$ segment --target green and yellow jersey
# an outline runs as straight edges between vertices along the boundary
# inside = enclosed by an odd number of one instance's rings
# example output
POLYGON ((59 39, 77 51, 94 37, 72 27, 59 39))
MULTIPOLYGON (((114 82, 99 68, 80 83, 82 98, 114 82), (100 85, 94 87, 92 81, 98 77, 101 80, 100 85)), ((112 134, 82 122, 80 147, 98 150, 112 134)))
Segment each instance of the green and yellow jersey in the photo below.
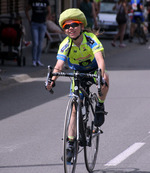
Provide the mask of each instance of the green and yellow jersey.
POLYGON ((94 0, 94 2, 98 3, 99 2, 102 0, 94 0))
POLYGON ((60 45, 59 48, 57 56, 57 60, 58 59, 65 61, 67 60, 68 62, 69 67, 74 70, 76 70, 82 72, 91 71, 97 69, 97 63, 95 58, 94 55, 96 52, 101 51, 104 55, 104 49, 101 43, 97 37, 92 33, 87 32, 83 32, 83 40, 80 46, 81 47, 76 46, 73 42, 71 46, 72 39, 68 37, 65 38, 60 45), (68 53, 69 51, 69 55, 68 57, 68 53))

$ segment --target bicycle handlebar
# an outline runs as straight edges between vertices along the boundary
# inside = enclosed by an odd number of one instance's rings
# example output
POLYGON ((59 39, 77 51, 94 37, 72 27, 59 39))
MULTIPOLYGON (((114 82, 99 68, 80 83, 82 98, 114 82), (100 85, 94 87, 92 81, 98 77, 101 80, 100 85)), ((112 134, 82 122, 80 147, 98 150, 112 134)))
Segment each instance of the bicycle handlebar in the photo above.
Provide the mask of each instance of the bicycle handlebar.
MULTIPOLYGON (((57 76, 72 77, 76 77, 74 78, 79 77, 85 77, 94 78, 98 78, 98 93, 101 97, 102 96, 101 89, 101 83, 102 85, 104 84, 106 85, 107 84, 104 79, 102 79, 101 73, 101 69, 98 69, 98 73, 96 74, 83 73, 77 72, 73 73, 59 72, 53 73, 52 70, 53 69, 49 64, 48 66, 48 71, 46 80, 45 84, 45 88, 48 84, 49 83, 53 82, 52 81, 52 76, 57 76)), ((50 92, 52 94, 55 92, 51 89, 50 92)))

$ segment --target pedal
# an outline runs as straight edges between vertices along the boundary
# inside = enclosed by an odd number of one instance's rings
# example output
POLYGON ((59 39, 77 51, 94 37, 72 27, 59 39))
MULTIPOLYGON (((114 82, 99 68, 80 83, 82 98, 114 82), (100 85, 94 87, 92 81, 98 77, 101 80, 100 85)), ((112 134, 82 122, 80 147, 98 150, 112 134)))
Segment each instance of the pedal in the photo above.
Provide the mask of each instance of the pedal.
POLYGON ((104 110, 104 115, 107 115, 109 113, 105 111, 104 110))
POLYGON ((107 115, 109 113, 105 111, 95 111, 95 113, 104 113, 104 115, 107 115))
POLYGON ((93 128, 93 133, 98 133, 103 134, 104 132, 98 127, 94 129, 93 128))
POLYGON ((104 133, 100 128, 100 133, 103 134, 104 133))

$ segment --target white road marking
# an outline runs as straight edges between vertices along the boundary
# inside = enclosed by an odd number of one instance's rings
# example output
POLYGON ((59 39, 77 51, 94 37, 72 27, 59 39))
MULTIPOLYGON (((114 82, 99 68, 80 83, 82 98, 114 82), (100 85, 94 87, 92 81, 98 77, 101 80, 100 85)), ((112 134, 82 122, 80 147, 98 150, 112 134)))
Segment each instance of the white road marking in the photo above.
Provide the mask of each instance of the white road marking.
POLYGON ((141 148, 145 143, 139 142, 140 143, 135 143, 128 148, 113 159, 104 165, 105 166, 116 166, 126 159, 131 155, 141 148))
POLYGON ((20 83, 27 83, 37 81, 45 81, 46 79, 46 77, 42 77, 34 78, 31 77, 27 74, 21 74, 17 75, 13 75, 11 78, 15 80, 20 83))

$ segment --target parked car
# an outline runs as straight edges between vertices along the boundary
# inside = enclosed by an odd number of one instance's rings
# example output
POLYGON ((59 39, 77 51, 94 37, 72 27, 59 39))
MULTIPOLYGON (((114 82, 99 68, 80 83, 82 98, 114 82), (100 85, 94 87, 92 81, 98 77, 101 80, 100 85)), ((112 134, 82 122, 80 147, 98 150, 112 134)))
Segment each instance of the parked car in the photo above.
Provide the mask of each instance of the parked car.
POLYGON ((116 21, 116 11, 113 10, 114 5, 115 7, 116 2, 114 1, 110 1, 110 0, 108 1, 104 0, 106 1, 101 1, 101 5, 100 12, 98 15, 98 25, 100 28, 100 32, 103 32, 103 36, 104 35, 112 36, 116 34, 118 29, 118 25, 116 21))

